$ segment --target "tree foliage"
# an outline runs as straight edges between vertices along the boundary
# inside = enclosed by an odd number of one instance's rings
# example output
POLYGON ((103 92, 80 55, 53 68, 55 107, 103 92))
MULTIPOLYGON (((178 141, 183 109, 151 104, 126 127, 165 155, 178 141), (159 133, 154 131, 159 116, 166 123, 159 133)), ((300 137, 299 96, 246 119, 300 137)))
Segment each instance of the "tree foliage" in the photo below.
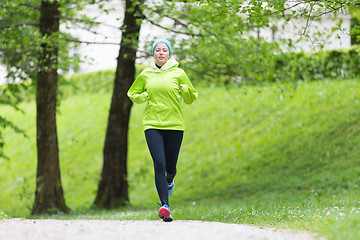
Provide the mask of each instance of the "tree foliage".
POLYGON ((322 31, 310 32, 310 26, 315 22, 319 22, 324 14, 335 18, 339 14, 348 13, 352 8, 356 8, 360 3, 353 1, 342 1, 338 0, 330 1, 304 1, 300 0, 290 1, 281 0, 273 1, 242 0, 214 1, 201 0, 203 1, 188 1, 176 2, 158 1, 155 10, 150 12, 146 15, 148 21, 172 33, 173 39, 177 39, 177 47, 175 51, 182 60, 182 66, 196 79, 220 83, 249 82, 254 83, 271 78, 271 72, 265 70, 276 67, 273 62, 268 60, 281 53, 286 49, 291 51, 297 42, 306 40, 313 44, 317 37, 325 38, 331 35, 333 31, 341 29, 341 21, 328 32, 322 31), (298 38, 280 39, 276 42, 272 41, 267 41, 258 34, 263 28, 270 31, 283 30, 289 21, 295 19, 302 22, 302 26, 297 31, 298 38), (165 18, 173 24, 161 24, 165 18), (179 41, 179 34, 183 40, 179 41))
MULTIPOLYGON (((70 0, 61 0, 57 1, 59 4, 60 16, 57 16, 62 27, 56 35, 41 35, 39 29, 40 25, 39 21, 40 13, 41 0, 14 0, 10 1, 2 1, 0 4, 0 30, 1 34, 0 43, 0 63, 6 67, 7 75, 6 77, 8 85, 1 86, 1 100, 0 104, 9 105, 19 109, 17 105, 22 99, 21 90, 29 91, 34 93, 39 69, 39 54, 41 51, 41 45, 45 43, 50 47, 55 41, 58 48, 58 58, 56 62, 56 67, 60 73, 65 73, 71 68, 76 69, 80 60, 79 56, 73 56, 69 55, 70 50, 78 47, 81 41, 70 35, 67 30, 74 25, 81 25, 82 28, 89 29, 93 26, 99 24, 93 19, 88 17, 84 14, 78 16, 78 12, 82 10, 89 4, 100 4, 108 0, 84 0, 80 1, 70 0)), ((5 127, 16 126, 7 120, 5 115, 1 114, 0 137, 1 144, 0 147, 0 157, 5 156, 1 146, 4 144, 1 137, 1 133, 5 127)), ((17 127, 13 129, 21 130, 17 127)), ((47 2, 55 2, 51 0, 47 2)))

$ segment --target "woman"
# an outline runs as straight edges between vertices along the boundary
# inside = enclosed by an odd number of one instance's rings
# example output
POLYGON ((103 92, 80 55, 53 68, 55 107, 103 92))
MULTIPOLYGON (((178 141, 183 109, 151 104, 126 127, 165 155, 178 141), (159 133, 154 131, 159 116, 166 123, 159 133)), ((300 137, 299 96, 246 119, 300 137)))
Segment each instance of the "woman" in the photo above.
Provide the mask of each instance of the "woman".
POLYGON ((169 222, 173 220, 170 211, 169 202, 168 198, 173 192, 175 184, 173 180, 175 176, 177 161, 183 137, 183 133, 185 125, 180 105, 181 97, 185 103, 190 104, 197 98, 197 93, 184 71, 178 67, 179 63, 175 59, 171 57, 171 45, 169 41, 165 39, 160 39, 154 42, 152 50, 155 61, 151 63, 150 67, 140 73, 129 90, 128 95, 131 100, 136 103, 146 103, 143 122, 147 144, 154 163, 155 179, 156 188, 161 202, 159 212, 159 217, 164 221, 169 222))

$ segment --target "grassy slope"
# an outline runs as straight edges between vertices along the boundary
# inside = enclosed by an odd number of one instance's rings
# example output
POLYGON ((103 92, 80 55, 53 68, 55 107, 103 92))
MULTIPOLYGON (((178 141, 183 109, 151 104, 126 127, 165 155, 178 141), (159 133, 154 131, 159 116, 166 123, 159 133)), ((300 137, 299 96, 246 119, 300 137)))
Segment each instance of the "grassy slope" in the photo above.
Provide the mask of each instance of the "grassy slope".
MULTIPOLYGON (((349 239, 360 236, 353 230, 360 226, 359 216, 360 150, 360 81, 338 81, 301 83, 296 86, 288 85, 277 85, 228 89, 216 88, 199 89, 200 97, 192 106, 183 105, 187 127, 179 161, 176 180, 177 188, 171 201, 178 218, 188 219, 219 220, 238 223, 275 224, 279 226, 310 229, 336 239, 340 233, 349 239)), ((58 118, 58 125, 62 180, 67 202, 72 209, 83 212, 89 208, 94 198, 102 165, 102 154, 110 95, 104 92, 71 96, 62 101, 58 118)), ((27 216, 32 206, 36 169, 35 123, 34 103, 27 103, 22 106, 27 114, 14 113, 11 109, 2 107, 0 111, 6 111, 6 116, 12 119, 26 131, 30 138, 24 138, 8 130, 5 133, 5 152, 12 160, 0 160, 0 186, 1 192, 0 209, 11 216, 27 216)), ((135 105, 132 110, 129 138, 129 174, 131 203, 139 209, 153 209, 157 200, 153 177, 152 164, 143 135, 141 118, 144 105, 135 105)), ((153 213, 145 210, 144 214, 130 214, 129 218, 153 218, 153 213)), ((114 218, 120 218, 123 214, 118 213, 114 218)))

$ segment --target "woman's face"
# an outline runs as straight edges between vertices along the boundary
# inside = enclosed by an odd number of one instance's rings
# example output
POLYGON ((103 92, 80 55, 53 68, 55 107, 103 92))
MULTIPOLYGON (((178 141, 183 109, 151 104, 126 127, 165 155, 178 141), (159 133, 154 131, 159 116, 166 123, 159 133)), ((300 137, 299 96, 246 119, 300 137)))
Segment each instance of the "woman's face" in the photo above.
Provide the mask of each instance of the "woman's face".
POLYGON ((154 56, 156 63, 158 66, 162 66, 168 61, 169 57, 169 50, 166 44, 164 43, 161 43, 157 44, 154 50, 154 56))

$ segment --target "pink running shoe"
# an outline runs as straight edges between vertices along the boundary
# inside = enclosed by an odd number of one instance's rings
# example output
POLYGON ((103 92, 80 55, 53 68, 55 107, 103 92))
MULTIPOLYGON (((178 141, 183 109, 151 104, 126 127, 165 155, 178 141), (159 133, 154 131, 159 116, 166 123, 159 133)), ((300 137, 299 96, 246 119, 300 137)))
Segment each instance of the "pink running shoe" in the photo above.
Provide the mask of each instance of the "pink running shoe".
POLYGON ((162 221, 169 222, 173 221, 173 219, 171 215, 169 206, 165 204, 166 205, 161 206, 159 210, 159 217, 164 220, 162 221))

